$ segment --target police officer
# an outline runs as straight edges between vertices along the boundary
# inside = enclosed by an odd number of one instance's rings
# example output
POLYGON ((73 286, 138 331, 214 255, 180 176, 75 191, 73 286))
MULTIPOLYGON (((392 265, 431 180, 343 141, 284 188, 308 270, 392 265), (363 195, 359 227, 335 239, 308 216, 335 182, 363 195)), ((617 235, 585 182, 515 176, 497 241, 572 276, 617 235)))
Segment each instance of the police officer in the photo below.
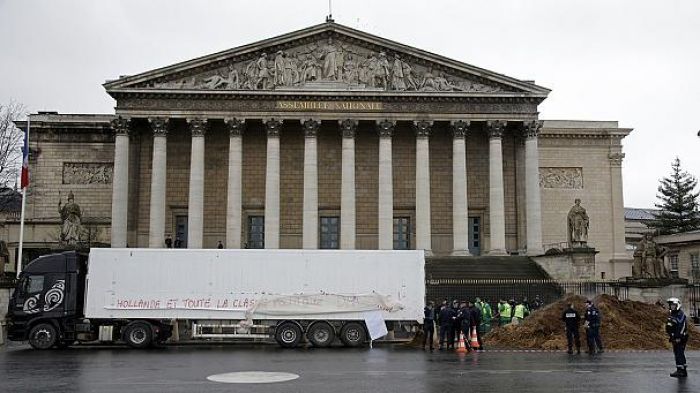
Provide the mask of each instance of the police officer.
MULTIPOLYGON (((484 351, 484 348, 481 336, 482 330, 481 332, 482 324, 482 312, 481 308, 474 303, 470 302, 469 304, 470 308, 471 320, 471 325, 474 329, 476 333, 477 341, 478 342, 480 351, 484 351)), ((478 297, 476 301, 481 301, 478 297)))
POLYGON ((669 375, 672 377, 681 378, 687 377, 687 367, 686 358, 684 352, 689 337, 686 316, 681 309, 681 304, 679 298, 669 298, 668 303, 670 313, 666 325, 666 331, 672 344, 675 360, 677 370, 669 375))
POLYGON ((585 321, 584 326, 586 329, 587 334, 588 354, 595 354, 597 346, 598 353, 603 353, 604 351, 600 332, 602 317, 600 312, 591 300, 586 300, 586 311, 584 317, 585 321))
POLYGON ((445 344, 449 349, 450 345, 449 339, 453 334, 454 329, 453 327, 453 323, 456 316, 453 308, 446 304, 447 302, 441 308, 439 312, 438 318, 439 322, 440 344, 439 350, 445 349, 445 344))
POLYGON ((426 341, 429 340, 430 345, 429 347, 432 352, 434 348, 434 333, 435 329, 434 318, 435 313, 434 308, 434 302, 430 301, 424 308, 423 343, 423 349, 425 350, 426 345, 426 341))
POLYGON ((564 311, 562 315, 562 320, 565 324, 566 333, 568 350, 567 353, 569 354, 573 354, 572 345, 575 342, 577 354, 580 354, 580 347, 581 347, 579 331, 580 315, 574 308, 573 304, 571 302, 564 311))
POLYGON ((453 325, 453 329, 450 333, 448 347, 454 349, 455 343, 459 338, 459 334, 461 330, 461 319, 459 318, 460 304, 457 299, 454 299, 452 303, 453 313, 454 311, 453 325))

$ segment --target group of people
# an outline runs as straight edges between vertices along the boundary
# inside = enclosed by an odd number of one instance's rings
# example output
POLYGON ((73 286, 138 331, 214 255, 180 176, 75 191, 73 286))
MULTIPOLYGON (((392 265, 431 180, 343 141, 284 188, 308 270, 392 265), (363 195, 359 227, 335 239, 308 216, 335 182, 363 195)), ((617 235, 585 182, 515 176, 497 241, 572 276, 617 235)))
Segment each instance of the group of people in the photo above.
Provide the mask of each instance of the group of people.
POLYGON ((538 295, 533 303, 529 303, 526 298, 517 303, 512 298, 510 302, 501 299, 495 314, 489 302, 477 297, 474 301, 459 301, 455 299, 450 304, 446 298, 437 308, 431 300, 424 308, 424 329, 423 348, 429 347, 430 351, 434 349, 434 337, 437 329, 439 336, 439 350, 453 349, 460 339, 460 334, 464 336, 465 346, 468 351, 474 350, 469 339, 474 331, 479 350, 484 351, 482 335, 489 331, 494 320, 502 326, 514 320, 522 320, 533 310, 542 306, 542 302, 538 295))
POLYGON ((591 300, 586 300, 586 310, 582 318, 571 302, 564 311, 561 318, 565 325, 567 341, 567 353, 573 354, 573 346, 575 343, 577 354, 580 354, 581 346, 579 327, 582 320, 586 333, 587 345, 589 354, 603 353, 604 349, 600 332, 602 317, 600 310, 595 306, 591 300))

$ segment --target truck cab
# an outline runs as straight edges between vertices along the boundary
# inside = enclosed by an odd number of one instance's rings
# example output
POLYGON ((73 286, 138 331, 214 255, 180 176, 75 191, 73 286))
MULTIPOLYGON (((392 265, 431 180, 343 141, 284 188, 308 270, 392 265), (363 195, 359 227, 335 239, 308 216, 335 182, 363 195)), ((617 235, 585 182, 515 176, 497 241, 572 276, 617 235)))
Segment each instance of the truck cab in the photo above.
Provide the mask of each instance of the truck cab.
POLYGON ((40 257, 29 263, 20 275, 15 289, 10 299, 7 316, 8 324, 8 339, 18 341, 28 340, 33 347, 39 349, 67 346, 76 340, 76 322, 83 317, 83 299, 85 288, 85 276, 87 256, 74 250, 40 257))

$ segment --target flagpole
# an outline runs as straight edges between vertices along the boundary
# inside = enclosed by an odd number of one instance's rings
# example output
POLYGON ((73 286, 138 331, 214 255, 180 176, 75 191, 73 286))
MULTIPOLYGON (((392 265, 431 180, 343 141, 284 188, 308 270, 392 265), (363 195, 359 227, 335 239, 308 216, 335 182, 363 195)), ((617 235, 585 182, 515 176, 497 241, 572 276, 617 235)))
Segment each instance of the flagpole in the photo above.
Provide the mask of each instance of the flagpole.
MULTIPOLYGON (((21 215, 20 222, 19 245, 18 256, 16 274, 18 279, 22 271, 23 237, 24 239, 24 223, 25 213, 26 199, 26 195, 28 184, 24 187, 22 187, 22 196, 21 215)), ((23 160, 25 153, 28 161, 29 140, 31 123, 30 116, 27 116, 27 127, 26 144, 24 148, 28 150, 23 153, 23 160)))

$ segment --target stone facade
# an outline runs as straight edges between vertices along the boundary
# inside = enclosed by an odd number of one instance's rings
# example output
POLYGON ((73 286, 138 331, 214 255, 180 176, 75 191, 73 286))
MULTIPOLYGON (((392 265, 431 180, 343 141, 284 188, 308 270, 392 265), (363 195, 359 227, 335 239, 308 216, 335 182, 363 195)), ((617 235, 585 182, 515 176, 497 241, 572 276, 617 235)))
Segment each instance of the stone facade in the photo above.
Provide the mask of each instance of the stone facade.
MULTIPOLYGON (((462 240, 454 236, 459 211, 453 204, 456 188, 465 187, 469 218, 478 221, 476 236, 480 253, 496 251, 521 254, 541 252, 540 244, 566 242, 566 214, 574 199, 580 197, 592 216, 589 243, 600 251, 595 271, 609 278, 625 275, 620 142, 631 130, 620 129, 615 122, 538 121, 537 106, 550 91, 531 82, 507 77, 330 23, 218 54, 106 83, 107 92, 117 100, 116 115, 32 114, 32 184, 30 189, 27 237, 31 242, 52 241, 50 233, 58 228, 58 198, 72 190, 86 217, 99 227, 99 241, 118 246, 139 247, 164 246, 153 239, 152 212, 164 215, 163 235, 175 238, 181 221, 202 217, 202 247, 211 248, 227 240, 227 218, 232 216, 229 194, 231 133, 228 124, 235 117, 241 126, 240 214, 240 245, 246 246, 249 216, 279 220, 279 248, 302 248, 305 235, 303 222, 309 207, 305 202, 305 177, 316 178, 317 201, 310 206, 319 217, 342 215, 344 135, 338 122, 349 119, 358 124, 354 135, 355 249, 380 249, 382 213, 409 219, 409 246, 414 249, 420 240, 429 253, 452 255, 462 240), (326 65, 320 78, 285 84, 283 79, 267 82, 247 73, 245 85, 234 78, 253 64, 265 68, 264 53, 301 53, 307 50, 324 59, 331 55, 364 53, 392 59, 391 83, 383 85, 381 72, 369 67, 379 85, 357 83, 335 76, 326 65), (269 166, 278 159, 279 215, 266 210, 266 188, 277 179, 267 177, 269 166), (464 137, 466 154, 466 183, 454 174, 454 139, 464 137), (192 169, 203 164, 203 206, 192 205, 192 169), (154 132, 165 138, 166 169, 162 176, 154 163, 154 132), (204 124, 204 152, 195 154, 193 124, 204 124), (315 175, 305 164, 309 137, 315 140, 315 175), (390 161, 391 184, 381 183, 381 162, 390 161), (303 124, 311 119, 321 123, 315 136, 306 133, 303 124), (418 201, 429 203, 430 215, 422 221, 418 201), (381 202, 382 187, 392 190, 388 205, 381 202), (314 42, 338 43, 335 50, 315 46, 314 42), (541 228, 541 238, 527 233, 528 228, 541 228), (379 121, 394 129, 378 134, 379 121), (390 140, 390 157, 379 148, 390 140), (279 153, 268 145, 278 137, 279 153), (526 209, 534 203, 541 207, 541 213, 526 209), (271 135, 270 121, 281 122, 271 135), (460 134, 455 134, 454 122, 462 124, 460 134), (152 188, 164 180, 165 189, 152 188), (164 191, 164 207, 157 201, 164 191)), ((277 57, 269 56, 272 71, 277 57)))

